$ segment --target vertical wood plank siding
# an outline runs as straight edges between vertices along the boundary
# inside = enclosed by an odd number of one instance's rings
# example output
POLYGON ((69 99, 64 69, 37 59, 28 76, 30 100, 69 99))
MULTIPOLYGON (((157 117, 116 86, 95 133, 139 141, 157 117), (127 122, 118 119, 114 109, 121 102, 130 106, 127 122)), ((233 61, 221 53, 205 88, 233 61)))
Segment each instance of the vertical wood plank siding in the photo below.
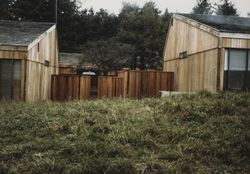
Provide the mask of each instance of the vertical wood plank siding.
POLYGON ((56 74, 58 74, 58 53, 57 40, 56 31, 55 29, 50 32, 42 39, 36 44, 28 51, 28 57, 26 63, 26 76, 25 97, 26 101, 35 101, 46 100, 50 99, 51 93, 51 75, 56 74), (45 61, 46 61, 50 62, 48 66, 45 65, 45 61))
POLYGON ((166 39, 164 54, 164 64, 163 71, 174 72, 174 76, 175 80, 174 84, 174 88, 179 91, 190 92, 196 92, 202 90, 207 90, 213 92, 222 91, 224 86, 224 56, 226 48, 250 49, 250 41, 249 36, 246 36, 246 39, 235 38, 237 34, 227 34, 228 37, 221 35, 221 38, 219 31, 212 31, 204 29, 205 25, 196 22, 181 16, 174 16, 173 19, 172 25, 170 26, 168 35, 166 39), (179 59, 179 54, 186 51, 187 51, 187 58, 183 59, 179 59))
POLYGON ((233 48, 246 49, 250 49, 250 39, 245 39, 229 38, 222 38, 221 47, 224 48, 233 48))
POLYGON ((22 51, 8 50, 2 50, 1 45, 0 48, 0 60, 20 60, 21 62, 21 69, 20 73, 21 78, 21 82, 18 87, 14 85, 12 91, 16 91, 16 89, 13 89, 16 87, 20 89, 18 92, 19 94, 18 100, 24 101, 25 99, 24 92, 25 94, 24 84, 25 86, 25 60, 23 59, 26 59, 28 54, 27 53, 26 51, 22 51))

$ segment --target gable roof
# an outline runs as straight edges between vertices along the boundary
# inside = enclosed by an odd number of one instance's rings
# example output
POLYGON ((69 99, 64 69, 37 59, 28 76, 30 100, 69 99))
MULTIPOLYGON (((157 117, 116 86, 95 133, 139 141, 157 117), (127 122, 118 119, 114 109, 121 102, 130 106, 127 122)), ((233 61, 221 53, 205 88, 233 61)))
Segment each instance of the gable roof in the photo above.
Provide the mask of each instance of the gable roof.
POLYGON ((250 18, 245 17, 231 16, 214 15, 210 15, 192 14, 184 14, 180 13, 179 15, 181 15, 194 20, 201 23, 205 24, 218 30, 222 32, 235 33, 250 33, 250 18))
POLYGON ((22 46, 27 46, 31 43, 37 38, 54 25, 53 23, 49 23, 31 22, 9 21, 5 20, 0 20, 0 45, 22 46))

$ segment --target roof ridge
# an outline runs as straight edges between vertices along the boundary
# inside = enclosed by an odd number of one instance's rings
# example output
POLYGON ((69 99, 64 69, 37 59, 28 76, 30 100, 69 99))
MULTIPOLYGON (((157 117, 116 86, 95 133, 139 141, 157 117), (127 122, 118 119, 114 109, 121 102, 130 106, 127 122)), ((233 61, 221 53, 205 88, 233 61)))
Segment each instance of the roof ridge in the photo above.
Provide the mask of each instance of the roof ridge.
POLYGON ((211 27, 216 29, 222 32, 237 33, 245 33, 250 34, 250 18, 241 17, 237 16, 232 16, 214 15, 208 15, 196 14, 180 13, 176 13, 176 15, 182 16, 196 21, 202 24, 204 24, 211 27))
POLYGON ((208 14, 201 14, 187 13, 174 13, 172 14, 185 15, 193 15, 202 16, 206 16, 217 17, 215 16, 224 17, 230 17, 239 18, 250 19, 250 17, 239 16, 235 15, 218 15, 210 14, 212 15, 208 14))

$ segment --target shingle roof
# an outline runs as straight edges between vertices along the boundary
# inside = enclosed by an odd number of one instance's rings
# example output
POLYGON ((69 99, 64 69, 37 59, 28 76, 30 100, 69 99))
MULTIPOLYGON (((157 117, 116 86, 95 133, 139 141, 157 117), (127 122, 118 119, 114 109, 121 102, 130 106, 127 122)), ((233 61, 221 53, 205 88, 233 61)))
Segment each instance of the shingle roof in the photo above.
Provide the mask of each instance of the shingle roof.
POLYGON ((54 25, 55 24, 50 23, 30 22, 10 21, 4 20, 0 20, 0 45, 6 45, 23 46, 27 46, 38 37, 43 33, 54 25))
POLYGON ((194 20, 212 27, 217 29, 222 32, 239 33, 250 33, 250 18, 245 17, 231 16, 212 15, 207 15, 189 14, 178 14, 187 17, 194 20))

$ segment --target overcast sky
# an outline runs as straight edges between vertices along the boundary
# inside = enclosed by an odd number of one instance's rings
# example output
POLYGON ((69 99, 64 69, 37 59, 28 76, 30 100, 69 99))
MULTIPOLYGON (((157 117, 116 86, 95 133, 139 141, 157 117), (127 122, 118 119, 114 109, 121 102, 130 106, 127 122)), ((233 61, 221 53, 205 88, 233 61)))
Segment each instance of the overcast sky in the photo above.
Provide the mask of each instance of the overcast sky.
MULTIPOLYGON (((122 2, 125 2, 134 3, 140 6, 142 6, 144 3, 150 1, 148 0, 81 0, 82 2, 82 8, 88 8, 93 7, 94 10, 97 11, 101 8, 107 9, 109 11, 107 12, 118 14, 122 6, 122 2)), ((164 12, 167 7, 169 11, 170 12, 188 13, 191 12, 196 3, 196 0, 153 0, 156 4, 159 9, 164 12)), ((247 12, 250 12, 250 0, 232 0, 232 1, 236 6, 240 14, 240 16, 247 16, 247 12)), ((209 2, 219 2, 219 0, 212 0, 209 2)))

